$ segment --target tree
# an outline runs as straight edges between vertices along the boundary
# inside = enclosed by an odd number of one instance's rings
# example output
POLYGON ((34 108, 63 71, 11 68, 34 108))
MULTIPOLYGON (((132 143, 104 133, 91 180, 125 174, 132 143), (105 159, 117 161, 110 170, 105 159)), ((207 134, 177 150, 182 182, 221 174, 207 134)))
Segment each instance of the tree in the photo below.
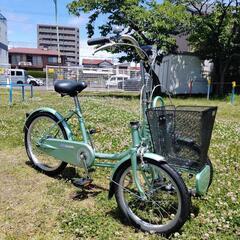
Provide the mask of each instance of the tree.
MULTIPOLYGON (((98 27, 102 36, 108 35, 116 25, 124 27, 127 31, 135 37, 141 45, 149 45, 156 44, 160 48, 168 52, 176 52, 176 40, 173 36, 183 31, 186 27, 187 19, 188 15, 185 10, 185 6, 181 5, 175 5, 166 0, 161 4, 154 0, 76 0, 71 3, 68 6, 70 12, 78 16, 82 13, 91 13, 87 27, 88 36, 92 37, 96 29, 94 27, 97 20, 100 15, 107 15, 107 21, 98 27)), ((115 53, 123 50, 127 55, 120 58, 120 62, 125 60, 130 61, 130 60, 139 61, 138 57, 132 49, 128 47, 113 50, 115 53)), ((155 73, 152 71, 153 86, 159 85, 159 80, 155 73)), ((159 87, 158 90, 153 94, 159 94, 161 90, 159 87)), ((145 64, 146 69, 149 70, 149 66, 145 64)))
MULTIPOLYGON (((68 6, 70 12, 78 16, 82 13, 91 13, 87 27, 88 37, 93 37, 95 30, 94 26, 99 16, 103 15, 107 16, 107 21, 98 27, 102 36, 108 35, 116 25, 124 27, 127 31, 135 37, 141 45, 149 45, 156 44, 160 48, 168 52, 176 52, 176 40, 173 36, 183 31, 186 28, 187 16, 184 5, 176 5, 172 4, 167 0, 161 4, 154 0, 76 0, 71 3, 68 6)), ((139 61, 138 57, 132 49, 128 47, 113 50, 115 53, 123 50, 127 55, 120 58, 120 62, 127 60, 139 61)), ((159 85, 159 80, 155 73, 152 71, 153 86, 159 85)), ((154 94, 159 94, 161 90, 159 87, 154 94)), ((149 66, 145 64, 146 69, 149 70, 149 66)))
MULTIPOLYGON (((107 21, 99 27, 101 35, 105 36, 111 32, 113 25, 120 25, 128 29, 138 40, 142 44, 157 44, 158 48, 164 49, 165 51, 173 53, 176 51, 176 42, 174 36, 184 32, 189 36, 188 40, 194 51, 197 54, 203 59, 207 59, 212 61, 214 65, 214 82, 219 83, 217 93, 222 94, 224 93, 225 74, 231 65, 232 59, 240 55, 240 5, 239 0, 166 0, 160 3, 155 0, 84 0, 78 1, 76 0, 68 5, 69 11, 77 16, 83 13, 91 13, 87 27, 89 37, 93 36, 95 30, 94 26, 97 21, 98 17, 102 14, 107 16, 107 21)), ((128 59, 134 59, 135 55, 134 56, 131 49, 125 49, 128 59)))
POLYGON ((212 61, 214 65, 214 72, 213 76, 214 82, 218 83, 218 88, 215 89, 217 94, 222 95, 224 92, 225 75, 229 69, 234 58, 240 55, 240 4, 238 0, 199 0, 176 0, 172 2, 173 4, 186 6, 188 10, 192 14, 191 21, 191 27, 188 32, 190 34, 188 39, 194 50, 202 59, 208 59, 212 61))
MULTIPOLYGON (((107 21, 98 27, 102 36, 105 36, 110 33, 115 25, 122 26, 127 29, 129 33, 133 34, 142 45, 148 45, 157 44, 159 48, 172 52, 176 51, 176 42, 173 36, 185 30, 188 16, 183 5, 176 5, 172 4, 168 1, 164 1, 163 3, 159 3, 155 0, 80 0, 76 0, 71 2, 68 6, 69 11, 73 14, 78 16, 82 13, 91 13, 87 27, 88 36, 92 37, 96 29, 94 27, 97 20, 100 15, 104 15, 107 16, 107 21)), ((131 59, 135 57, 131 53, 133 49, 125 49, 131 59)))

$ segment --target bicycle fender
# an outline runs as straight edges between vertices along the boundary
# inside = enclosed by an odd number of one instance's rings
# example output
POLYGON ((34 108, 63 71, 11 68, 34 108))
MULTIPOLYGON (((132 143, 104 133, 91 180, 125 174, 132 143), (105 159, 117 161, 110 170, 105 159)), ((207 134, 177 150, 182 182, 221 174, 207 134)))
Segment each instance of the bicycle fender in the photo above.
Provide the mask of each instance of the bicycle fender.
POLYGON ((30 118, 34 116, 36 114, 40 112, 48 112, 54 115, 62 124, 66 132, 68 139, 69 140, 73 140, 73 134, 68 124, 65 120, 63 116, 60 113, 55 110, 51 108, 47 108, 45 107, 43 108, 39 108, 31 112, 26 114, 27 118, 26 121, 30 118))
MULTIPOLYGON (((115 184, 117 174, 125 164, 129 164, 130 161, 131 163, 130 157, 129 155, 129 157, 122 160, 117 164, 113 171, 113 173, 111 177, 110 182, 109 190, 108 199, 111 199, 113 196, 115 192, 115 184)), ((143 157, 148 159, 152 159, 159 162, 166 163, 166 161, 164 157, 156 154, 154 153, 145 153, 143 157)))
POLYGON ((155 153, 146 152, 144 155, 144 158, 152 159, 157 161, 160 162, 166 163, 166 161, 164 157, 155 153))
POLYGON ((115 192, 115 183, 117 174, 125 164, 130 164, 127 162, 131 162, 130 155, 129 158, 121 160, 116 166, 113 171, 113 173, 110 179, 110 184, 109 188, 108 199, 111 199, 113 196, 115 192))

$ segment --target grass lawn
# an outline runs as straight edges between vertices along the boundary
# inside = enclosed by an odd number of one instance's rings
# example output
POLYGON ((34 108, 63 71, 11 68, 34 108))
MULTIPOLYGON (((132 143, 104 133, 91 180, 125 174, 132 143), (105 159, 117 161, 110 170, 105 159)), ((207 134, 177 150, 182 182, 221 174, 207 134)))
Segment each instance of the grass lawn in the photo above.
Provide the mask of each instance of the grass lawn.
MULTIPOLYGON (((23 103, 18 103, 10 107, 6 105, 0 105, 0 161, 1 165, 0 172, 0 239, 45 239, 158 239, 165 239, 158 235, 140 232, 122 222, 114 197, 110 202, 107 198, 109 182, 107 178, 112 173, 107 169, 94 169, 92 176, 94 180, 94 189, 82 191, 74 187, 68 179, 81 174, 81 169, 76 169, 69 165, 60 177, 52 178, 38 172, 32 168, 27 158, 23 144, 23 129, 25 117, 25 113, 42 106, 52 107, 65 114, 72 105, 72 99, 67 97, 61 98, 58 94, 41 92, 36 94, 34 98, 23 103)), ((229 102, 217 100, 208 101, 204 99, 193 98, 189 99, 173 99, 177 105, 215 105, 219 106, 209 155, 215 169, 213 182, 207 196, 201 199, 192 198, 193 211, 190 219, 183 227, 179 233, 175 233, 172 239, 240 239, 240 195, 239 191, 240 181, 240 97, 236 101, 236 105, 232 106, 229 102)), ((126 98, 100 97, 86 95, 80 98, 82 105, 88 128, 101 128, 101 133, 94 135, 95 145, 101 151, 120 151, 126 148, 130 142, 130 137, 128 125, 131 120, 137 120, 139 103, 137 98, 126 98)), ((76 124, 76 120, 72 120, 72 124, 76 124)))

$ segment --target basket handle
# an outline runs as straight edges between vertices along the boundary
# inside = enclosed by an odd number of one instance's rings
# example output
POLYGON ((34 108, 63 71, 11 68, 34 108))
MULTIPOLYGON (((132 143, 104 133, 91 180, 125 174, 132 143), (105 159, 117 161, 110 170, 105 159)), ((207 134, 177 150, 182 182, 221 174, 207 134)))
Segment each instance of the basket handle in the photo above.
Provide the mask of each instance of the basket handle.
POLYGON ((157 102, 160 101, 161 105, 159 106, 163 107, 165 104, 163 98, 159 96, 157 96, 153 99, 152 106, 153 108, 157 107, 157 102))

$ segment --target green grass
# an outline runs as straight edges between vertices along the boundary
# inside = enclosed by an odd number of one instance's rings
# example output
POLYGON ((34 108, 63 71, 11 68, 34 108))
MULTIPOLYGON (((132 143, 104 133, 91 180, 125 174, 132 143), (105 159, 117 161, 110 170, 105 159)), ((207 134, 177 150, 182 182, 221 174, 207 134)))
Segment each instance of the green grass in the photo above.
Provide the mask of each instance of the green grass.
MULTIPOLYGON (((114 199, 107 200, 109 182, 107 178, 112 173, 107 169, 95 169, 92 173, 95 185, 93 189, 81 191, 74 187, 69 180, 69 176, 77 176, 82 174, 82 170, 70 166, 57 178, 52 178, 38 172, 30 166, 23 145, 23 129, 25 117, 25 113, 42 106, 52 107, 65 114, 72 105, 72 99, 67 97, 61 98, 58 94, 41 92, 24 103, 18 103, 10 107, 6 105, 0 105, 0 137, 1 141, 0 150, 0 239, 110 239, 164 239, 158 235, 140 232, 124 223, 118 210, 114 199)), ((218 105, 218 111, 209 154, 215 170, 213 183, 207 196, 201 199, 192 199, 193 209, 190 220, 186 222, 180 232, 174 234, 173 239, 240 239, 240 196, 239 191, 240 177, 239 173, 240 169, 240 99, 236 98, 236 105, 232 106, 228 100, 215 100, 209 101, 198 98, 184 99, 178 98, 172 100, 178 105, 218 105)), ((136 96, 129 95, 121 98, 111 96, 99 97, 88 93, 79 99, 83 105, 83 111, 89 128, 101 128, 101 133, 94 135, 95 145, 101 151, 120 151, 126 148, 130 142, 129 121, 138 119, 138 109, 139 103, 136 96)), ((77 120, 72 120, 71 124, 75 125, 77 120)))

